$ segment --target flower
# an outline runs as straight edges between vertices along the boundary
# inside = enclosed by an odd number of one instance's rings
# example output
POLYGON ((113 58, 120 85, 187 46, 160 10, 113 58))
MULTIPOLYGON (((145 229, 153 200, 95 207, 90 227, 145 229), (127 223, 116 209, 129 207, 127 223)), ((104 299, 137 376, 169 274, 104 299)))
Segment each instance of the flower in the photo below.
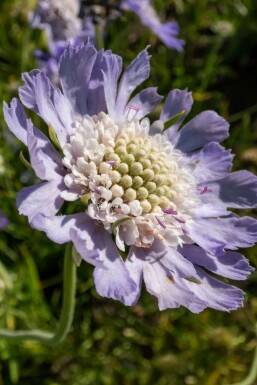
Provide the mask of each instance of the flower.
POLYGON ((9 223, 9 221, 7 217, 0 211, 0 230, 4 229, 9 223))
POLYGON ((94 40, 95 32, 91 21, 86 17, 83 21, 79 16, 81 4, 80 0, 39 0, 37 9, 30 16, 31 24, 33 28, 39 28, 45 30, 47 34, 47 41, 49 53, 46 53, 40 50, 35 50, 35 57, 37 58, 41 68, 45 70, 50 78, 56 84, 58 80, 58 63, 62 54, 69 44, 75 45, 79 45, 82 41, 86 41, 88 38, 94 40))
POLYGON ((179 25, 175 22, 161 23, 156 12, 152 6, 149 0, 127 0, 119 1, 107 0, 96 3, 85 0, 39 0, 37 9, 30 16, 30 21, 33 28, 40 28, 46 30, 47 36, 47 41, 49 53, 46 53, 41 50, 36 50, 35 55, 41 68, 45 71, 52 82, 58 85, 58 64, 61 56, 69 44, 78 45, 89 40, 91 43, 96 44, 96 31, 95 26, 98 25, 98 33, 104 36, 109 23, 121 16, 124 10, 129 10, 135 12, 140 18, 142 24, 148 26, 164 43, 167 47, 181 51, 183 50, 184 41, 176 37, 179 32, 179 25))
POLYGON ((61 58, 59 71, 62 90, 52 85, 44 72, 36 70, 23 74, 24 85, 19 88, 20 101, 44 120, 59 149, 26 117, 23 106, 18 99, 13 99, 10 106, 4 104, 5 119, 10 129, 28 148, 31 164, 41 183, 21 189, 17 197, 17 205, 20 213, 27 216, 32 227, 44 231, 50 239, 60 244, 72 242, 83 259, 94 266, 94 278, 97 292, 102 296, 119 300, 128 305, 134 305, 139 298, 143 279, 148 291, 157 297, 160 309, 186 307, 196 314, 207 307, 222 310, 232 310, 242 305, 243 291, 222 281, 205 271, 236 280, 244 280, 252 270, 245 258, 236 250, 240 247, 249 247, 254 244, 257 234, 257 221, 250 217, 240 217, 230 212, 228 208, 247 208, 257 206, 257 177, 245 170, 230 173, 233 155, 218 144, 228 136, 228 123, 214 111, 202 112, 180 128, 191 108, 193 101, 190 91, 176 89, 170 92, 165 102, 159 119, 151 124, 147 116, 162 99, 154 87, 144 89, 131 98, 131 94, 149 76, 150 68, 148 50, 142 51, 121 75, 123 59, 109 51, 97 51, 90 43, 80 46, 67 48, 61 58), (64 202, 76 201, 82 205, 74 214, 57 215, 64 202))
POLYGON ((179 32, 179 26, 177 22, 173 22, 161 23, 161 22, 155 10, 151 4, 150 0, 123 0, 121 4, 121 8, 125 10, 130 10, 136 13, 141 20, 142 24, 146 26, 152 30, 168 48, 175 49, 180 52, 183 50, 184 40, 178 39, 177 36, 179 32))

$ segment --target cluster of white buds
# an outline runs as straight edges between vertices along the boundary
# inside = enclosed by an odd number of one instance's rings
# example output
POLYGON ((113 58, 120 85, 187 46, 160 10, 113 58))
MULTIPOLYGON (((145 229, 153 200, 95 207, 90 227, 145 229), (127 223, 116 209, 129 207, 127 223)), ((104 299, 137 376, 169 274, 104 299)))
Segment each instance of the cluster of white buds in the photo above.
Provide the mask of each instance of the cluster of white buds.
POLYGON ((121 124, 116 123, 105 113, 101 112, 96 116, 90 117, 86 116, 80 121, 76 121, 74 125, 74 133, 70 139, 70 143, 63 147, 64 157, 63 162, 67 170, 65 182, 69 190, 63 194, 64 199, 71 200, 81 198, 87 201, 87 213, 96 220, 101 222, 107 230, 115 233, 117 246, 124 250, 124 243, 128 245, 134 244, 143 247, 150 247, 156 237, 166 241, 172 245, 183 244, 186 234, 186 227, 189 223, 192 212, 198 203, 198 195, 196 185, 190 169, 180 151, 175 149, 163 134, 149 135, 150 124, 147 117, 140 122, 136 118, 121 124))

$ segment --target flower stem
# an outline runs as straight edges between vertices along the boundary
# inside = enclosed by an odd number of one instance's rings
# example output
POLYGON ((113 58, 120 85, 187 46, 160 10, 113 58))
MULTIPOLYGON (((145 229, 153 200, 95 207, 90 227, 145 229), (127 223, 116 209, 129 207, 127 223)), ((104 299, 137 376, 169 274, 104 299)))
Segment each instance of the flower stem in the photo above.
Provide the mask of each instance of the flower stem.
POLYGON ((256 384, 255 382, 257 375, 257 345, 254 352, 254 355, 252 363, 250 370, 248 374, 244 380, 240 382, 232 384, 230 385, 251 385, 256 384))
POLYGON ((62 307, 60 319, 55 331, 53 333, 41 330, 27 330, 13 331, 4 329, 0 329, 0 337, 10 339, 15 341, 28 340, 32 340, 37 341, 50 346, 56 345, 62 342, 66 337, 71 327, 74 315, 75 303, 76 281, 76 267, 73 261, 71 249, 72 244, 68 244, 66 248, 64 260, 63 279, 63 294, 62 307))

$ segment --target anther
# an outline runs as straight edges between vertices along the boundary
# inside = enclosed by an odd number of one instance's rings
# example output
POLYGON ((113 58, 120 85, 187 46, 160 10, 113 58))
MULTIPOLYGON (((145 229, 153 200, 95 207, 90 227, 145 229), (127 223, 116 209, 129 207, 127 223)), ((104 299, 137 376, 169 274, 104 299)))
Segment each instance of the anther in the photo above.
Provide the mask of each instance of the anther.
POLYGON ((116 184, 112 186, 111 189, 112 194, 114 198, 122 197, 124 193, 124 191, 122 187, 122 186, 116 184))
POLYGON ((139 176, 135 176, 133 179, 132 187, 136 189, 137 189, 141 186, 142 186, 144 182, 142 178, 139 176))
POLYGON ((131 165, 130 170, 130 172, 132 176, 136 176, 141 175, 143 171, 143 168, 141 164, 142 163, 136 162, 135 163, 131 165))
POLYGON ((144 187, 139 187, 137 191, 137 199, 142 200, 147 198, 149 194, 147 189, 144 187))
POLYGON ((125 192, 125 194, 123 196, 124 201, 134 201, 136 199, 137 195, 136 191, 134 189, 130 188, 128 188, 125 192))

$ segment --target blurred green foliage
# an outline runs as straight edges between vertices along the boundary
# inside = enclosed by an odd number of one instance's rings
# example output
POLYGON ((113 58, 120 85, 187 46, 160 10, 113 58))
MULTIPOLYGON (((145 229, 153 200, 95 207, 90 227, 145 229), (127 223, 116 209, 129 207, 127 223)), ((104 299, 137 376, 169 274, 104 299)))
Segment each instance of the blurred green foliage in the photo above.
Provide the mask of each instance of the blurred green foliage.
MULTIPOLYGON (((248 281, 236 284, 246 291, 245 307, 235 312, 225 314, 212 310, 206 310, 199 315, 194 315, 184 308, 159 312, 155 299, 143 291, 142 297, 136 306, 129 308, 117 302, 101 298, 95 293, 91 267, 84 262, 78 270, 77 305, 73 329, 65 342, 55 348, 46 347, 34 342, 13 343, 0 339, 0 385, 55 385, 59 384, 90 385, 101 384, 150 385, 209 385, 233 383, 245 377, 248 371, 256 341, 255 326, 257 315, 257 274, 253 273, 248 281)), ((152 73, 144 86, 158 85, 160 94, 166 95, 173 88, 187 88, 193 91, 195 102, 191 116, 205 109, 214 109, 231 121, 231 135, 226 144, 231 147, 236 155, 235 168, 247 168, 254 172, 257 168, 257 56, 257 2, 253 0, 172 0, 156 0, 154 4, 164 20, 174 18, 181 25, 181 35, 186 41, 185 51, 181 54, 167 49, 160 41, 139 23, 136 15, 128 14, 109 25, 105 46, 122 55, 126 64, 150 42, 152 73)), ((0 206, 12 223, 0 235, 0 326, 12 329, 39 327, 53 330, 60 313, 62 284, 63 247, 52 243, 45 235, 30 228, 25 217, 19 216, 15 204, 16 193, 23 187, 35 183, 35 175, 20 162, 19 151, 27 152, 20 143, 9 133, 0 111, 0 206)), ((20 83, 20 73, 37 67, 32 54, 36 48, 46 48, 45 38, 41 31, 31 29, 28 23, 28 12, 33 9, 36 1, 10 0, 0 0, 0 93, 7 102, 17 94, 17 88, 20 83)), ((256 248, 244 251, 253 266, 257 266, 256 248)), ((35 119, 35 124, 40 125, 39 119, 35 119)))

